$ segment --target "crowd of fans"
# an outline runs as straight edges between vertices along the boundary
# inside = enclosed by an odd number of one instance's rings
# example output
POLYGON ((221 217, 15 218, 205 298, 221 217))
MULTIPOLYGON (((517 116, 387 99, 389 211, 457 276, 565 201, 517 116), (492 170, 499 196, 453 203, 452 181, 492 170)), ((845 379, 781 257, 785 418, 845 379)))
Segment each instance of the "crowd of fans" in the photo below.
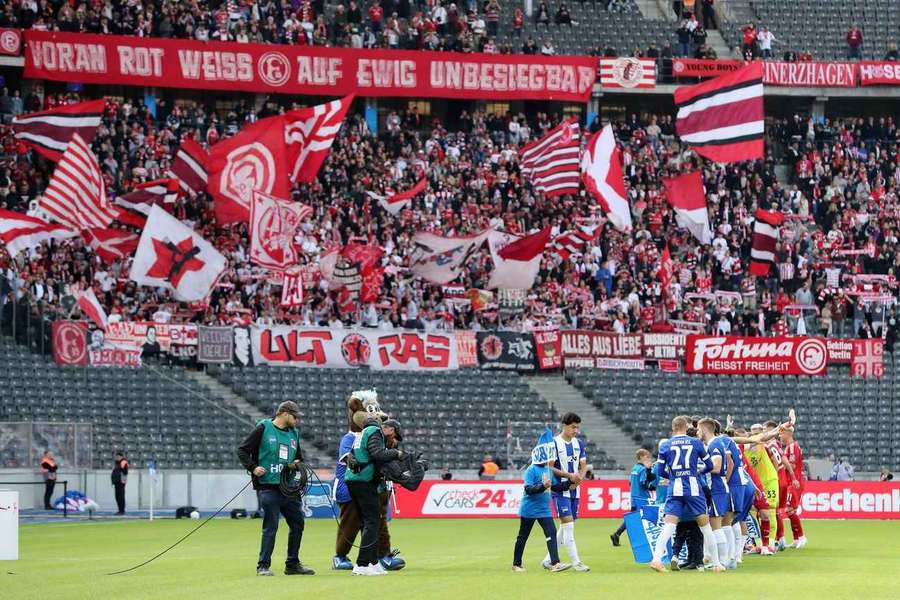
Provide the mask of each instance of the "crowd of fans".
MULTIPOLYGON (((845 336, 896 336, 895 310, 900 178, 897 126, 892 119, 809 121, 797 118, 770 125, 768 148, 782 151, 792 174, 790 185, 778 182, 774 154, 758 162, 725 166, 702 162, 676 140, 671 116, 633 115, 614 121, 634 220, 633 232, 616 231, 586 194, 546 198, 536 195, 520 172, 516 149, 554 126, 562 116, 462 112, 452 126, 413 110, 391 113, 377 136, 360 114, 350 114, 316 182, 295 190, 295 198, 316 209, 295 241, 309 267, 305 305, 290 309, 279 308, 280 288, 248 260, 247 227, 217 227, 207 195, 180 199, 174 213, 211 240, 230 259, 228 272, 207 305, 179 305, 166 293, 128 281, 128 260, 106 265, 77 238, 13 257, 0 253, 4 324, 9 329, 14 319, 79 317, 70 294, 76 288, 92 285, 113 319, 220 323, 281 322, 308 325, 358 325, 383 328, 530 328, 550 324, 627 332, 677 329, 752 335, 788 332, 845 336), (443 288, 414 277, 408 270, 412 236, 421 230, 461 235, 492 227, 523 233, 548 226, 557 234, 580 227, 598 227, 596 240, 566 260, 548 247, 522 313, 503 315, 494 301, 464 307, 446 300, 443 288), (381 246, 386 273, 378 302, 349 307, 326 281, 316 277, 318 259, 329 247, 355 241, 381 246), (704 247, 676 223, 659 178, 701 167, 715 240, 704 247), (766 279, 748 276, 754 211, 760 205, 785 213, 776 265, 766 279), (365 192, 407 189, 424 174, 429 179, 429 189, 396 217, 380 208, 365 192), (660 253, 667 242, 673 258, 673 281, 667 293, 659 284, 660 253)), ((192 136, 209 145, 238 130, 243 122, 282 110, 272 101, 256 114, 243 104, 222 115, 199 105, 157 102, 155 119, 141 100, 110 101, 93 144, 111 194, 122 194, 138 183, 164 175, 181 137, 192 136)), ((49 180, 53 165, 29 152, 5 129, 2 136, 4 157, 0 171, 0 206, 26 212, 49 180)), ((486 246, 471 259, 460 282, 466 289, 485 289, 492 266, 486 246)), ((602 125, 597 118, 586 130, 595 132, 602 125)))

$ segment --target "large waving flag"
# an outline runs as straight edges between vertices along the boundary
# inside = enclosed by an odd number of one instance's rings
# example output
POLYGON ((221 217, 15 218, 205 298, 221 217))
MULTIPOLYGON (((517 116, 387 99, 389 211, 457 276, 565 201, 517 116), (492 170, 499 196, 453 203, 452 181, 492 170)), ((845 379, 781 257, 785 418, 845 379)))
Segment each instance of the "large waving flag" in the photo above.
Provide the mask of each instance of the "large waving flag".
POLYGON ((550 240, 552 228, 548 227, 534 234, 520 237, 512 234, 495 231, 490 232, 488 240, 494 266, 488 285, 488 289, 530 289, 533 285, 538 273, 543 252, 550 240))
POLYGON ((667 200, 676 213, 676 219, 679 226, 690 231, 702 244, 710 244, 713 237, 709 222, 706 200, 700 171, 695 171, 670 178, 663 178, 662 182, 667 192, 667 200))
POLYGON ((427 186, 427 177, 422 177, 414 186, 403 192, 396 193, 389 196, 380 195, 371 191, 366 192, 372 199, 377 200, 383 208, 395 216, 408 206, 414 197, 425 190, 427 186))
POLYGON ((132 255, 138 247, 139 239, 137 234, 122 230, 114 229, 86 229, 81 232, 83 238, 96 255, 100 257, 102 261, 108 264, 124 259, 132 255))
POLYGON ((784 215, 776 211, 757 209, 755 216, 756 220, 752 239, 751 258, 749 273, 762 278, 768 276, 771 267, 775 262, 775 250, 779 235, 778 228, 784 221, 784 215))
POLYGON ((0 209, 0 240, 4 244, 9 255, 14 257, 23 250, 39 246, 42 242, 57 239, 66 239, 78 236, 77 231, 63 225, 49 223, 41 219, 12 211, 0 209))
POLYGON ((632 229, 631 213, 625 189, 624 178, 621 163, 621 152, 617 146, 611 125, 606 125, 602 130, 594 134, 589 140, 581 161, 581 175, 586 188, 617 229, 626 232, 632 229))
POLYGON ((578 172, 580 140, 580 128, 577 118, 574 117, 565 121, 550 131, 543 137, 523 147, 519 152, 522 173, 529 178, 534 189, 548 197, 566 194, 574 194, 578 192, 579 176, 578 172))
POLYGON ((280 199, 255 191, 251 208, 250 261, 273 271, 282 271, 297 263, 298 259, 293 243, 296 232, 302 221, 310 216, 313 211, 310 207, 299 203, 280 199))
POLYGON ((73 135, 78 134, 88 145, 93 140, 96 130, 99 127, 106 100, 100 99, 77 104, 65 105, 45 111, 20 115, 12 120, 12 127, 16 137, 42 155, 55 162, 59 161, 73 135))
POLYGON ((241 130, 237 135, 216 144, 209 153, 208 190, 215 202, 216 218, 220 224, 249 221, 253 193, 258 192, 280 198, 290 198, 292 182, 308 182, 314 179, 331 146, 352 99, 351 95, 342 100, 308 108, 293 110, 281 115, 263 119, 241 130))
POLYGON ((196 194, 206 191, 208 176, 208 154, 195 140, 186 137, 182 142, 169 169, 170 174, 179 181, 181 189, 185 192, 196 194))
POLYGON ((414 248, 410 256, 410 266, 413 274, 433 283, 444 284, 451 282, 460 275, 467 262, 478 250, 490 233, 490 230, 485 230, 477 234, 465 237, 444 237, 430 233, 420 232, 415 235, 413 239, 414 248))
POLYGON ((38 204, 39 208, 56 221, 74 229, 105 228, 118 216, 118 209, 111 206, 106 192, 98 161, 88 146, 78 133, 74 133, 52 176, 48 186, 38 204))
POLYGON ((227 266, 227 260, 206 240, 159 207, 154 205, 147 220, 130 271, 130 279, 142 285, 172 289, 177 300, 188 302, 200 301, 207 297, 227 266))
POLYGON ((104 309, 98 300, 92 288, 88 288, 77 293, 77 301, 80 308, 97 326, 105 331, 108 326, 108 317, 104 309))
POLYGON ((725 163, 764 158, 763 65, 761 61, 755 61, 742 69, 692 86, 687 86, 676 89, 674 97, 677 108, 676 129, 678 136, 698 154, 714 162, 725 163))
POLYGON ((592 241, 597 238, 601 230, 599 226, 588 227, 580 226, 576 228, 560 234, 554 238, 551 244, 551 249, 564 260, 568 260, 573 255, 578 255, 582 254, 587 243, 592 241))

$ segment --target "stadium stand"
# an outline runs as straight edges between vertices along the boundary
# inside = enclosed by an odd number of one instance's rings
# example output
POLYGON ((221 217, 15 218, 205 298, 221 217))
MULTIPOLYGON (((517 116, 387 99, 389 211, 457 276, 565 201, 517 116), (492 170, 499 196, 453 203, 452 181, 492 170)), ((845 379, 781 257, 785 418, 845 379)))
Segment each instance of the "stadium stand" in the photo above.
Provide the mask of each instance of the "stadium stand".
MULTIPOLYGON (((0 407, 0 422, 45 422, 90 423, 92 427, 92 457, 94 469, 107 467, 115 450, 124 450, 135 465, 145 468, 154 457, 159 468, 233 469, 237 465, 233 450, 252 422, 244 415, 239 415, 243 420, 218 410, 209 392, 188 378, 183 369, 164 366, 136 369, 104 369, 55 365, 46 358, 31 353, 5 336, 0 336, 0 407), (209 397, 209 403, 197 398, 196 393, 209 397)), ((22 448, 3 447, 3 467, 31 466, 23 458, 22 448)), ((18 443, 15 435, 9 440, 18 443)))
MULTIPOLYGON (((296 399, 303 413, 301 434, 315 446, 336 458, 338 443, 347 430, 346 399, 348 392, 357 389, 376 388, 383 406, 405 426, 404 437, 437 468, 472 469, 487 452, 506 462, 510 434, 525 441, 539 436, 545 425, 555 423, 560 416, 515 373, 487 372, 474 370, 440 373, 396 372, 388 373, 357 370, 261 368, 249 369, 225 368, 216 371, 216 377, 259 408, 265 414, 270 414, 282 399, 296 399), (298 396, 296 390, 305 390, 298 396)), ((586 452, 597 470, 617 468, 615 464, 601 449, 589 444, 586 452)))
POLYGON ((632 436, 636 443, 654 450, 659 439, 668 437, 674 408, 688 415, 712 415, 724 421, 728 413, 733 416, 736 424, 746 426, 772 419, 783 419, 788 407, 794 407, 802 421, 806 456, 826 458, 832 456, 844 458, 861 470, 877 471, 887 462, 900 462, 900 430, 895 419, 900 407, 895 395, 894 384, 900 371, 900 362, 885 354, 885 377, 880 380, 852 380, 846 367, 832 367, 827 377, 815 378, 780 376, 704 376, 665 373, 657 371, 628 372, 580 370, 567 373, 567 379, 598 407, 632 436))
MULTIPOLYGON (((780 59, 787 51, 812 53, 813 58, 820 60, 842 60, 848 58, 846 35, 852 24, 857 23, 864 33, 862 59, 882 61, 891 43, 896 44, 900 20, 894 5, 889 0, 848 0, 837 2, 810 0, 758 0, 751 3, 755 16, 754 25, 766 26, 775 36, 774 57, 780 59)), ((728 22, 720 30, 731 47, 741 47, 743 22, 728 22)))

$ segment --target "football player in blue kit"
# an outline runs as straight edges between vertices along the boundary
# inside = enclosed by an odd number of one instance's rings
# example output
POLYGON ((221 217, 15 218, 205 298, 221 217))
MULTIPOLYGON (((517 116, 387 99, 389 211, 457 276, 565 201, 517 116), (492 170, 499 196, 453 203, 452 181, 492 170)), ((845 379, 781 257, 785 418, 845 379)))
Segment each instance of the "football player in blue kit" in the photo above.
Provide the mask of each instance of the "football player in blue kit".
MULTIPOLYGON (((700 438, 707 446, 707 450, 713 463, 713 468, 708 473, 711 496, 709 510, 709 518, 716 542, 719 566, 728 567, 733 553, 733 531, 730 526, 733 513, 732 500, 729 484, 734 468, 733 456, 730 449, 730 438, 720 434, 721 425, 712 418, 702 418, 698 424, 698 433, 700 438)), ((711 561, 710 566, 714 568, 717 564, 711 561)))
POLYGON ((694 515, 703 535, 705 549, 711 559, 711 570, 718 573, 725 570, 719 563, 718 551, 707 513, 706 501, 700 483, 701 473, 713 471, 713 462, 706 448, 699 439, 689 437, 687 433, 690 422, 687 417, 679 416, 672 420, 672 438, 661 448, 657 462, 660 464, 660 471, 670 481, 669 492, 664 508, 664 524, 655 546, 650 567, 659 572, 666 571, 661 559, 667 553, 667 545, 674 533, 677 525, 682 516, 694 515))

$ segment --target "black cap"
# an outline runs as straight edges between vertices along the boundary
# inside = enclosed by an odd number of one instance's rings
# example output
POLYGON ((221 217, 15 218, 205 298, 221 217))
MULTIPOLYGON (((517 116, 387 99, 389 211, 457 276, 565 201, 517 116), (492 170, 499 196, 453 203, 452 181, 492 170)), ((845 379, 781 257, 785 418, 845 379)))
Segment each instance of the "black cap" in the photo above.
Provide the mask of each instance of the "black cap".
POLYGON ((395 419, 391 418, 384 421, 383 426, 392 427, 395 432, 395 438, 398 442, 402 441, 401 424, 395 419))

